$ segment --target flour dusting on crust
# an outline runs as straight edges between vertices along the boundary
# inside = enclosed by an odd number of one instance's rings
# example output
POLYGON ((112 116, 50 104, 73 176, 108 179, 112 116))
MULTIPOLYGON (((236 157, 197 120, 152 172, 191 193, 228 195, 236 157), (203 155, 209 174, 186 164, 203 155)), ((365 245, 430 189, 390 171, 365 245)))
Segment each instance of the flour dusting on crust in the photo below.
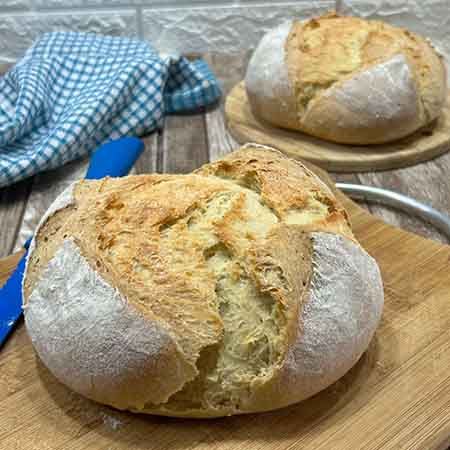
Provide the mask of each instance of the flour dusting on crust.
POLYGON ((368 120, 374 116, 380 120, 392 121, 400 117, 413 119, 418 116, 418 96, 411 69, 404 55, 399 54, 386 61, 375 65, 345 81, 342 86, 330 90, 327 95, 334 96, 344 106, 350 110, 356 112, 361 121, 368 120))
MULTIPOLYGON (((164 401, 187 381, 178 375, 185 372, 185 363, 168 332, 159 324, 142 316, 111 286, 90 266, 72 239, 66 239, 49 264, 31 293, 25 313, 26 325, 34 346, 44 363, 58 379, 79 393, 97 401, 111 404, 119 408, 142 407, 148 401, 157 404, 164 401), (154 384, 148 382, 148 378, 159 377, 160 372, 165 374, 158 391, 150 387, 154 384), (122 404, 120 398, 125 398, 128 403, 122 404)), ((195 374, 193 368, 192 379, 195 374)))
MULTIPOLYGON (((295 110, 294 92, 289 79, 287 65, 285 60, 286 54, 285 45, 292 26, 292 21, 287 21, 266 34, 261 41, 254 53, 249 63, 246 75, 245 82, 246 87, 249 94, 249 100, 256 109, 261 117, 267 120, 270 118, 264 116, 264 111, 271 109, 271 119, 276 120, 275 113, 286 115, 292 114, 291 110, 295 110), (294 106, 287 103, 287 99, 292 99, 294 106)), ((292 119, 296 120, 295 113, 292 119)))
POLYGON ((285 62, 285 44, 292 25, 292 21, 287 21, 267 33, 262 39, 251 59, 247 73, 246 80, 246 86, 255 91, 255 94, 268 98, 274 98, 277 93, 274 88, 276 80, 280 87, 289 93, 291 88, 289 82, 287 68, 285 62))
POLYGON ((73 191, 77 182, 74 182, 67 187, 53 202, 43 216, 37 226, 32 240, 30 244, 29 250, 29 254, 31 254, 35 247, 35 237, 40 229, 47 220, 47 219, 53 215, 58 211, 74 203, 73 191))
POLYGON ((300 395, 303 399, 311 396, 328 386, 344 375, 358 360, 367 348, 381 317, 383 302, 383 288, 379 269, 374 259, 355 243, 339 235, 321 232, 312 234, 313 246, 313 272, 311 282, 310 298, 305 304, 299 320, 303 327, 299 329, 299 337, 295 345, 291 347, 287 354, 284 373, 280 383, 280 392, 288 385, 291 396, 300 395))
POLYGON ((388 60, 377 64, 361 72, 342 82, 335 84, 312 102, 302 119, 302 123, 307 127, 314 123, 314 128, 330 136, 343 134, 345 129, 346 137, 349 141, 353 139, 357 144, 362 131, 371 135, 371 141, 384 142, 391 139, 390 134, 395 134, 395 138, 407 135, 415 130, 421 125, 423 113, 421 109, 420 100, 412 71, 405 56, 400 53, 388 60), (335 120, 330 122, 330 116, 335 120))
MULTIPOLYGON (((22 294, 24 287, 24 283, 27 274, 30 257, 33 252, 35 248, 35 240, 39 230, 47 220, 47 219, 53 215, 58 211, 74 203, 74 198, 73 193, 75 186, 77 182, 74 182, 67 187, 53 202, 43 216, 37 226, 30 244, 26 261, 23 279, 22 280, 22 294)), ((24 309, 28 306, 25 304, 21 307, 24 309)), ((22 296, 24 299, 25 297, 23 294, 22 296)))

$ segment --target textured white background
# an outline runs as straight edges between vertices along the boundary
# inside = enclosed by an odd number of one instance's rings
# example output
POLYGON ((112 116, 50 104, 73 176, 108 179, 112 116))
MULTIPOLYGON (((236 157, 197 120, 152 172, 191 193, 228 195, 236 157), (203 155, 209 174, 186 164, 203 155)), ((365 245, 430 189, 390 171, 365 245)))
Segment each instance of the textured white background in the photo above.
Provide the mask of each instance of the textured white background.
POLYGON ((378 18, 410 28, 431 38, 445 53, 450 54, 450 0, 299 0, 295 1, 243 0, 226 1, 204 0, 0 0, 0 63, 13 61, 20 57, 38 35, 45 31, 60 30, 90 31, 104 34, 137 36, 151 40, 158 49, 165 52, 196 51, 200 52, 208 50, 230 52, 253 48, 266 30, 292 16, 304 18, 332 9, 361 16, 378 18))

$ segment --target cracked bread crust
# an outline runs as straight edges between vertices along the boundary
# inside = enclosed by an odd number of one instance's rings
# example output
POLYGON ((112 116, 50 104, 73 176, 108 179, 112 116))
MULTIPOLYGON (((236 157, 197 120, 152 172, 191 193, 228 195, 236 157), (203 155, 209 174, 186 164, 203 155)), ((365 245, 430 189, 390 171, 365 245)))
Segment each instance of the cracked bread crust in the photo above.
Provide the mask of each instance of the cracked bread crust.
MULTIPOLYGON (((350 144, 373 144, 387 142, 403 137, 430 123, 440 115, 447 93, 445 65, 442 58, 425 39, 407 30, 378 21, 368 21, 360 18, 339 16, 334 13, 329 14, 303 22, 292 21, 288 33, 285 31, 282 38, 274 41, 273 37, 280 35, 280 28, 271 31, 263 38, 249 64, 246 77, 246 85, 249 101, 255 115, 277 126, 301 131, 331 141, 350 144), (284 56, 273 57, 277 50, 284 56)), ((287 25, 283 23, 282 30, 287 30, 287 25)))
MULTIPOLYGON (((325 235, 334 236, 377 266, 355 241, 345 212, 328 188, 304 166, 276 151, 248 146, 189 175, 144 175, 94 181, 80 180, 71 190, 71 200, 62 202, 42 224, 35 237, 24 280, 24 311, 27 328, 37 352, 50 370, 64 383, 85 396, 121 409, 185 417, 214 417, 276 408, 310 395, 311 389, 298 390, 298 361, 290 355, 307 329, 302 313, 315 303, 313 279, 323 259, 314 256, 322 246, 334 251, 325 235), (298 394, 277 399, 281 379, 289 376, 298 394)), ((322 386, 354 363, 367 345, 367 340, 341 333, 344 344, 352 349, 341 356, 343 363, 316 386, 322 386)), ((347 283, 343 293, 355 283, 357 295, 361 295, 362 281, 356 266, 341 264, 348 271, 340 278, 347 283)), ((361 301, 371 311, 380 310, 380 298, 369 295, 361 301)), ((371 336, 376 326, 376 319, 361 323, 364 336, 371 336)), ((342 298, 342 303, 352 305, 356 298, 342 298)), ((381 286, 371 279, 375 291, 381 286)))

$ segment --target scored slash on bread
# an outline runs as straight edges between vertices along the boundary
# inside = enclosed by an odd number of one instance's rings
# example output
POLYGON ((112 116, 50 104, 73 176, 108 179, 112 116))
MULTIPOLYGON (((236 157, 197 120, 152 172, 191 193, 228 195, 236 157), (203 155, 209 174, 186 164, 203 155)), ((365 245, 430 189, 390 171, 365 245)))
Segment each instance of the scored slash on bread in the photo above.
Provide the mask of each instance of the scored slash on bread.
POLYGON ((409 31, 378 21, 370 21, 354 17, 337 16, 334 12, 306 21, 288 21, 269 32, 263 37, 250 60, 246 75, 245 84, 250 105, 255 116, 279 127, 302 131, 320 138, 344 144, 379 144, 402 138, 433 122, 441 113, 447 93, 445 68, 442 57, 437 53, 427 40, 409 31))
POLYGON ((143 175, 95 181, 83 180, 76 183, 57 201, 39 227, 30 253, 23 287, 25 322, 34 346, 42 361, 60 381, 88 398, 122 409, 158 414, 191 417, 213 417, 275 409, 305 399, 337 380, 355 364, 367 347, 380 318, 383 302, 382 282, 377 264, 355 241, 345 211, 327 187, 303 165, 271 149, 249 145, 187 175, 143 175))

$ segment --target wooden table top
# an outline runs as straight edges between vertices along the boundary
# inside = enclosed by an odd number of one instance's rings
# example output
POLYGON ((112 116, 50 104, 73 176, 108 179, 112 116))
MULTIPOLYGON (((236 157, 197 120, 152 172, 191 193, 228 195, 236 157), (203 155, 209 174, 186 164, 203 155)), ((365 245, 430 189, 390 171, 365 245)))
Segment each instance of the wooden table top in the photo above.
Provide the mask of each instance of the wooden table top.
MULTIPOLYGON (((163 129, 145 138, 145 152, 135 166, 135 173, 163 172, 182 173, 189 172, 209 160, 213 160, 239 146, 226 130, 223 112, 223 100, 231 88, 243 78, 249 57, 249 52, 232 55, 209 54, 199 55, 206 59, 221 82, 224 94, 221 104, 217 107, 192 115, 167 116, 163 129)), ((32 233, 42 215, 53 200, 72 180, 82 178, 87 166, 87 159, 73 162, 58 169, 41 174, 0 190, 0 257, 6 256, 20 247, 32 233)), ((407 168, 381 172, 372 172, 356 174, 331 174, 336 180, 364 184, 392 189, 411 196, 445 212, 450 211, 450 153, 428 162, 407 168)), ((395 210, 375 205, 362 205, 386 222, 407 230, 440 242, 449 243, 445 236, 428 224, 395 210)), ((8 67, 2 66, 3 71, 8 67)))

